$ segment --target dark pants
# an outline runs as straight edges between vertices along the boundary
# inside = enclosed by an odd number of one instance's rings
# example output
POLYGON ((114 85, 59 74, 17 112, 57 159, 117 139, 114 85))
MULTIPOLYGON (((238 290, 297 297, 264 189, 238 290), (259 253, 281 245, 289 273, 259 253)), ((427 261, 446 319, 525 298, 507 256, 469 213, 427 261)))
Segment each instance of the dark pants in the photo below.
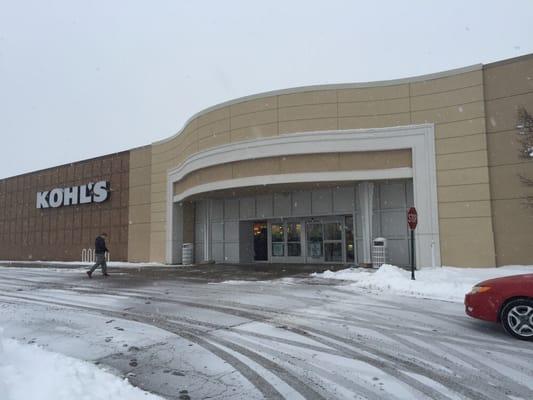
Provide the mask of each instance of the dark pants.
POLYGON ((97 254, 99 253, 95 254, 96 260, 95 264, 91 267, 90 272, 93 273, 100 265, 101 267, 103 275, 107 273, 107 266, 106 261, 105 254, 97 254))

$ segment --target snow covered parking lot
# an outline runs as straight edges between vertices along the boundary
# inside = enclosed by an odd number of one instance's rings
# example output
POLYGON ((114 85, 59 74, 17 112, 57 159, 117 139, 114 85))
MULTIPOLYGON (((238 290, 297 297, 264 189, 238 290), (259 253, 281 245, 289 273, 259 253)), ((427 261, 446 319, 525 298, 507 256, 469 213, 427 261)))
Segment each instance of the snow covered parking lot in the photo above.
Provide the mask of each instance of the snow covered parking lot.
MULTIPOLYGON (((243 280, 237 276, 229 282, 213 282, 205 278, 186 276, 181 270, 163 269, 149 277, 133 268, 111 270, 111 278, 86 279, 84 269, 70 268, 0 268, 0 324, 4 329, 4 335, 28 346, 37 345, 49 351, 91 362, 128 380, 134 385, 168 399, 276 399, 533 399, 533 344, 511 339, 496 325, 468 318, 456 296, 448 301, 427 299, 430 295, 409 288, 411 297, 394 294, 396 286, 380 287, 360 282, 380 276, 360 271, 364 279, 351 277, 351 281, 329 279, 336 273, 263 281, 243 280)), ((7 361, 0 365, 0 382, 6 385, 7 361)), ((8 400, 31 399, 17 392, 9 392, 8 400)), ((385 268, 380 274, 399 272, 385 268)), ((85 392, 86 398, 103 398, 85 392)), ((342 276, 355 271, 336 272, 342 276)), ((423 288, 423 275, 418 275, 423 288)))

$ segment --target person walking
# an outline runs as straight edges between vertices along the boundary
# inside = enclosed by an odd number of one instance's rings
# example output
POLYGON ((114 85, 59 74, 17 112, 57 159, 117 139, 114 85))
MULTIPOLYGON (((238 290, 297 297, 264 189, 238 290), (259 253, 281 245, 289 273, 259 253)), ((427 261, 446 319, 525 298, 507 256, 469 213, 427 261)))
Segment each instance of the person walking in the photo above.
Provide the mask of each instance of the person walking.
POLYGON ((109 251, 106 246, 105 240, 107 239, 107 233, 103 233, 96 237, 95 244, 95 255, 96 261, 89 271, 87 271, 87 275, 91 278, 94 271, 101 265, 102 272, 105 277, 110 276, 107 272, 107 266, 106 262, 105 253, 109 251))

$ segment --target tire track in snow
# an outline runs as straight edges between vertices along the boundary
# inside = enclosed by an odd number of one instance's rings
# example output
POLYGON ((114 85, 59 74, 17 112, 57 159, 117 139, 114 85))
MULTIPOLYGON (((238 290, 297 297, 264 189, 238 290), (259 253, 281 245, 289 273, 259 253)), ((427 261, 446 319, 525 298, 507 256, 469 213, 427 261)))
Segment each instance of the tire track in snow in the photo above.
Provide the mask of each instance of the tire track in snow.
POLYGON ((389 354, 358 342, 355 342, 330 333, 312 328, 306 328, 307 331, 311 338, 323 344, 331 346, 344 354, 348 354, 355 359, 365 362, 373 366, 386 372, 390 375, 410 386, 426 396, 430 399, 450 399, 433 388, 410 376, 405 372, 409 372, 423 376, 442 385, 451 391, 465 395, 470 399, 486 399, 483 395, 475 390, 452 382, 454 380, 440 375, 441 371, 433 371, 430 365, 416 364, 411 360, 399 357, 399 354, 389 354))
MULTIPOLYGON (((255 321, 264 321, 269 318, 264 315, 266 311, 261 309, 262 314, 241 308, 232 308, 185 301, 161 299, 163 301, 177 303, 188 306, 212 310, 245 318, 255 321)), ((450 375, 447 377, 440 378, 434 373, 428 374, 426 371, 433 369, 428 363, 425 369, 412 370, 408 368, 411 372, 424 376, 441 384, 446 387, 449 387, 449 382, 453 380, 454 376, 450 375)), ((499 374, 495 371, 491 371, 492 375, 496 374, 500 380, 507 383, 509 388, 514 387, 513 394, 520 396, 527 392, 527 388, 524 387, 509 379, 503 375, 499 374), (517 385, 520 390, 518 393, 516 390, 517 385)), ((368 346, 367 343, 364 347, 369 353, 376 354, 380 353, 381 357, 387 358, 395 363, 402 362, 402 358, 392 356, 382 352, 377 346, 368 346)), ((486 394, 497 397, 502 393, 495 392, 486 394)), ((471 391, 472 396, 479 396, 471 398, 482 398, 477 394, 471 391)), ((393 335, 388 335, 388 337, 398 342, 393 335)), ((305 325, 298 328, 308 329, 305 325)), ((474 383, 470 381, 463 383, 468 384, 474 383)), ((417 331, 427 333, 427 331, 421 330, 417 331)), ((476 364, 472 359, 470 364, 476 364)), ((383 329, 378 332, 384 334, 383 329)), ((327 320, 323 318, 314 318, 316 319, 327 320)), ((358 346, 361 347, 362 343, 358 343, 358 346)), ((433 358, 435 358, 435 354, 432 352, 433 358)), ((460 393, 466 391, 463 388, 460 393)), ((456 391, 453 387, 449 389, 456 391)), ((437 370, 437 373, 443 373, 437 370)), ((467 372, 465 369, 463 372, 467 372)))
MULTIPOLYGON (((163 303, 164 302, 172 304, 183 305, 196 308, 216 311, 224 314, 237 316, 254 321, 268 322, 273 324, 284 325, 295 332, 299 329, 302 331, 300 335, 306 338, 310 338, 320 343, 320 341, 316 340, 316 336, 321 337, 327 341, 321 344, 328 346, 336 352, 342 354, 346 354, 346 346, 337 347, 336 338, 332 341, 327 338, 331 338, 331 334, 321 329, 317 329, 313 336, 307 333, 313 328, 304 323, 298 323, 286 320, 294 317, 304 319, 311 321, 319 321, 331 326, 334 324, 340 325, 343 323, 355 328, 361 327, 369 330, 369 321, 348 315, 344 316, 335 315, 331 316, 314 316, 309 314, 312 310, 307 310, 303 312, 296 310, 286 311, 280 311, 275 308, 263 307, 257 307, 252 305, 239 303, 234 303, 228 306, 230 302, 218 301, 216 306, 201 303, 192 301, 175 300, 171 298, 161 298, 153 296, 154 292, 145 290, 141 291, 132 290, 124 291, 119 288, 112 290, 104 290, 100 287, 81 285, 72 285, 68 288, 74 293, 82 289, 83 294, 94 295, 106 293, 114 295, 125 295, 140 300, 151 300, 163 303), (135 295, 129 295, 132 291, 135 295)), ((413 330, 403 328, 403 333, 418 336, 432 345, 437 337, 439 342, 451 342, 458 346, 473 346, 475 341, 465 333, 460 336, 449 334, 443 336, 440 332, 436 335, 426 330, 418 329, 413 330), (458 337, 462 340, 452 340, 458 337)), ((238 328, 227 327, 215 324, 207 324, 201 321, 186 319, 182 319, 178 317, 172 316, 171 319, 177 319, 176 323, 173 322, 174 329, 192 330, 194 333, 194 328, 207 328, 213 331, 208 334, 212 335, 217 330, 221 330, 236 331, 238 328), (180 324, 190 324, 181 326, 180 324)), ((380 357, 379 361, 387 361, 389 366, 400 365, 405 368, 401 360, 396 359, 382 360, 379 351, 390 356, 397 356, 397 354, 388 354, 395 351, 393 348, 387 348, 381 343, 369 340, 363 350, 369 354, 375 354, 380 357)), ((398 325, 384 320, 388 315, 380 313, 379 327, 386 327, 385 331, 381 330, 376 331, 391 339, 395 343, 402 344, 395 339, 393 332, 398 333, 398 325)), ((499 347, 499 351, 504 351, 507 346, 496 340, 490 340, 483 341, 487 344, 477 345, 494 349, 495 345, 499 347)), ((363 343, 357 340, 345 339, 352 352, 359 348, 363 348, 363 343)), ((409 307, 400 309, 396 303, 393 307, 389 306, 381 308, 387 308, 391 310, 404 310, 408 308, 415 314, 421 312, 415 308, 409 307)), ((501 392, 492 392, 486 393, 489 398, 499 399, 506 395, 501 392)), ((348 307, 351 303, 360 306, 362 305, 353 301, 353 293, 350 293, 351 296, 349 300, 341 300, 343 306, 348 307)), ((59 289, 64 290, 66 286, 62 284, 50 283, 49 288, 59 289)), ((299 302, 307 301, 311 297, 299 296, 291 296, 299 302)), ((436 382, 430 375, 433 373, 441 374, 443 371, 433 371, 429 374, 420 374, 436 382)), ((312 301, 314 305, 326 304, 329 299, 323 299, 323 301, 312 301)), ((154 315, 144 315, 150 325, 154 315)), ((172 287, 168 287, 163 290, 173 292, 179 285, 172 287)), ((278 337, 270 337, 267 339, 274 342, 281 341, 278 337)), ((101 313, 102 309, 88 307, 91 311, 101 313)), ((457 393, 456 388, 444 384, 444 386, 457 393)), ((119 318, 129 319, 123 316, 123 312, 117 311, 119 318)), ((205 335, 206 331, 199 330, 195 335, 205 335)), ((252 333, 242 333, 245 331, 239 331, 239 335, 255 335, 252 333)), ((424 368, 431 370, 435 368, 430 365, 424 365, 424 368)), ((278 296, 281 294, 273 293, 266 293, 270 296, 278 296)), ((319 347, 317 350, 326 353, 330 352, 319 347)), ((217 290, 218 293, 227 293, 227 290, 217 290)), ((38 285, 39 282, 30 281, 31 285, 38 285)), ((188 288, 188 292, 192 292, 191 286, 183 285, 188 288)), ((62 304, 61 306, 71 307, 71 304, 62 304)), ((406 367, 406 370, 418 374, 418 373, 406 367)), ((506 380, 505 385, 508 388, 510 382, 506 380)), ((206 289, 201 291, 203 294, 210 291, 206 289)), ((198 285, 204 289, 208 286, 206 285, 198 285)), ((128 311, 132 316, 136 314, 128 311)), ((176 293, 171 293, 170 296, 176 295, 176 293)), ((135 316, 132 320, 141 317, 135 316)), ((457 324, 457 319, 455 319, 454 324, 457 324)), ((479 388, 478 383, 474 387, 479 388)), ((189 296, 192 294, 188 293, 185 295, 189 296)), ((420 382, 415 379, 411 377, 416 382, 420 382)), ((440 320, 436 316, 435 320, 440 320)), ((254 292, 248 292, 249 295, 254 292)), ((299 343, 300 346, 306 346, 299 343)), ((407 361, 414 362, 408 359, 407 361)))
MULTIPOLYGON (((238 337, 237 339, 246 343, 248 348, 252 348, 261 349, 263 353, 269 354, 274 356, 288 364, 293 364, 303 370, 311 371, 315 373, 316 377, 325 378, 330 381, 351 391, 360 395, 369 400, 378 400, 382 398, 379 394, 354 381, 333 373, 331 371, 299 359, 268 346, 254 341, 254 342, 238 337)), ((341 357, 343 357, 342 353, 338 351, 332 352, 331 351, 325 352, 323 348, 319 348, 320 352, 341 357)), ((388 400, 395 400, 399 399, 390 393, 387 393, 388 400)), ((275 342, 271 345, 274 346, 280 342, 278 340, 274 341, 272 336, 265 339, 275 342)), ((309 350, 309 348, 303 346, 300 342, 298 348, 309 350)), ((237 333, 233 331, 230 333, 237 333)))
MULTIPOLYGON (((206 331, 200 331, 196 330, 191 333, 192 327, 183 325, 181 326, 175 322, 162 321, 152 315, 148 317, 136 314, 130 311, 114 311, 106 310, 96 307, 83 306, 51 300, 47 300, 17 295, 10 295, 12 297, 59 306, 82 309, 86 311, 95 312, 106 315, 111 317, 129 319, 134 321, 146 323, 177 334, 202 346, 201 341, 191 340, 199 335, 205 335, 206 331), (173 331, 168 324, 179 326, 179 331, 173 331), (183 336, 188 333, 192 335, 190 338, 183 336)), ((378 360, 354 351, 350 351, 350 355, 356 359, 386 371, 390 375, 410 386, 431 399, 440 400, 449 400, 449 398, 440 394, 439 392, 415 379, 397 370, 396 366, 387 364, 385 360, 389 361, 398 362, 399 360, 387 355, 384 360, 378 360)), ((330 341, 319 338, 319 336, 313 338, 318 342, 337 349, 345 354, 347 350, 345 346, 340 347, 336 344, 330 341)), ((421 375, 425 375, 424 370, 417 366, 411 372, 417 373, 421 375)), ((293 327, 292 331, 297 332, 302 329, 311 330, 313 329, 303 326, 301 327, 293 327)), ((298 386, 302 383, 298 382, 285 382, 291 386, 298 386)), ((329 333, 315 330, 319 335, 332 336, 329 333)), ((213 308, 220 310, 225 308, 218 306, 213 306, 213 308)), ((259 360, 253 359, 260 364, 266 360, 259 360)), ((236 312, 232 309, 228 309, 229 313, 236 312)), ((252 317, 253 313, 247 313, 248 317, 252 317)), ((245 350, 247 356, 252 354, 245 350)), ((226 329, 226 327, 220 326, 219 329, 226 329)), ((242 316, 243 312, 239 311, 239 316, 242 316)), ((472 396, 472 400, 479 397, 472 396)), ((207 308, 203 304, 201 308, 207 308)), ((269 361, 268 365, 272 366, 269 361)), ((236 369, 238 368, 232 364, 236 369)))
MULTIPOLYGON (((268 399, 283 399, 280 393, 268 382, 255 371, 240 360, 204 339, 199 335, 206 335, 205 331, 193 330, 188 326, 155 318, 151 315, 147 316, 137 314, 130 311, 114 311, 93 307, 77 305, 50 300, 18 295, 8 295, 4 294, 0 297, 9 297, 32 302, 38 304, 52 305, 91 312, 119 319, 125 319, 156 327, 184 338, 204 348, 230 364, 238 371, 268 399)), ((309 399, 325 400, 326 398, 315 390, 304 383, 297 377, 274 362, 239 345, 219 338, 213 335, 209 335, 209 340, 231 349, 248 358, 277 375, 283 381, 301 394, 304 398, 309 399)), ((221 325, 218 329, 225 329, 221 325)))
POLYGON ((443 366, 452 372, 462 384, 469 387, 478 387, 482 388, 486 395, 494 397, 501 395, 501 391, 497 390, 492 390, 490 386, 486 386, 487 378, 491 378, 498 382, 501 387, 502 383, 506 386, 505 395, 512 395, 516 397, 526 399, 533 396, 533 392, 525 386, 492 368, 474 359, 456 351, 436 340, 430 340, 426 337, 414 334, 412 337, 424 342, 429 346, 441 349, 443 353, 450 355, 473 367, 469 369, 446 358, 441 356, 436 352, 416 344, 409 340, 409 337, 405 338, 389 333, 391 337, 395 336, 398 343, 402 343, 412 351, 420 354, 430 359, 440 359, 443 366), (473 372, 483 371, 483 376, 473 373, 473 372))

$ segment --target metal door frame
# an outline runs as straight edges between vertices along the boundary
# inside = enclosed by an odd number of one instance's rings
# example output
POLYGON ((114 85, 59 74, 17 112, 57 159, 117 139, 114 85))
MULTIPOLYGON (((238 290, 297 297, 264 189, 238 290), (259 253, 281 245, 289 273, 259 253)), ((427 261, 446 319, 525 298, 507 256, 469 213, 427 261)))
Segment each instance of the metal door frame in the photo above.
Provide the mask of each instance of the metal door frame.
MULTIPOLYGON (((309 217, 305 219, 306 230, 307 232, 307 225, 316 224, 320 224, 322 229, 322 253, 323 255, 320 259, 308 257, 306 255, 306 263, 314 264, 317 263, 333 264, 346 263, 346 240, 344 227, 345 225, 345 216, 341 215, 334 216, 309 217), (325 261, 325 242, 339 242, 339 240, 331 241, 333 240, 325 240, 324 229, 324 223, 341 223, 341 241, 340 239, 342 250, 342 261, 325 261)), ((306 242, 306 250, 307 248, 307 240, 306 242)))
POLYGON ((268 225, 268 257, 270 263, 306 263, 306 239, 305 224, 303 218, 279 218, 277 219, 272 219, 267 221, 268 225), (290 223, 299 223, 301 227, 300 235, 301 256, 288 256, 287 226, 290 223), (283 234, 284 238, 283 242, 284 246, 284 256, 272 256, 272 224, 282 224, 284 230, 283 234))

